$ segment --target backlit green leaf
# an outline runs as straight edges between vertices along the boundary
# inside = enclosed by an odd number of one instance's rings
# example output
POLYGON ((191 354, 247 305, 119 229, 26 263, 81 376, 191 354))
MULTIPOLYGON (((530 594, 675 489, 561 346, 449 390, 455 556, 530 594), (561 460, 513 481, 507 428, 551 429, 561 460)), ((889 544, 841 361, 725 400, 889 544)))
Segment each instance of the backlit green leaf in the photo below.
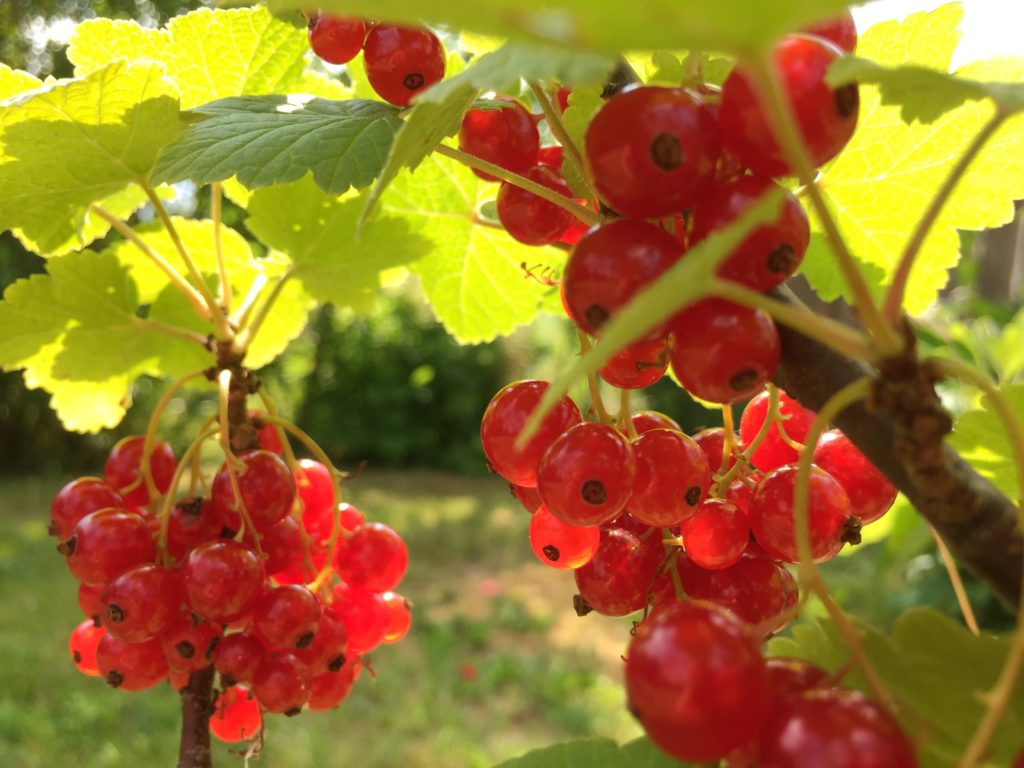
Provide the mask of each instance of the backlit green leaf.
POLYGON ((13 69, 7 65, 0 63, 0 101, 6 100, 12 96, 41 87, 42 81, 29 73, 13 69))
MULTIPOLYGON (((957 418, 953 432, 948 439, 950 443, 980 474, 988 479, 1011 499, 1018 498, 1019 486, 1014 456, 1003 422, 985 396, 982 400, 982 408, 965 413, 957 418)), ((1020 420, 1024 419, 1024 384, 1004 385, 1001 390, 1020 420)))
POLYGON ((686 764, 669 757, 659 750, 647 738, 640 738, 621 746, 608 739, 583 739, 570 741, 531 751, 525 755, 503 762, 494 768, 685 768, 686 764))

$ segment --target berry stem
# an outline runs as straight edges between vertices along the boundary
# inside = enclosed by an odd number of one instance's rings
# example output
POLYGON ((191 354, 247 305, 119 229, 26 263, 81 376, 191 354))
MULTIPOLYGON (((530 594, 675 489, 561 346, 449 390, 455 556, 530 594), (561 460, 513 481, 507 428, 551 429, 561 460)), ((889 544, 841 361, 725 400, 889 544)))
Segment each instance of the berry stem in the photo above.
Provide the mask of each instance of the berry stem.
POLYGON ((626 389, 620 389, 620 406, 618 416, 619 429, 626 432, 628 437, 632 440, 638 437, 635 426, 632 421, 630 390, 626 389))
POLYGON ((229 314, 233 300, 232 289, 224 255, 221 230, 223 189, 221 182, 214 182, 211 186, 211 216, 214 228, 214 245, 216 258, 218 266, 219 283, 218 300, 224 312, 229 314))
POLYGON ((731 404, 723 404, 721 408, 723 424, 723 437, 722 462, 720 466, 729 467, 729 460, 733 454, 738 452, 735 436, 734 416, 731 404))
POLYGON ((974 138, 964 153, 949 173, 918 224, 900 259, 884 300, 883 312, 890 322, 896 323, 901 315, 904 296, 914 263, 928 236, 961 179, 993 134, 1001 127, 1007 116, 1003 111, 998 110, 974 138))
POLYGON ((269 280, 266 275, 261 273, 256 276, 248 292, 240 305, 235 311, 230 318, 231 322, 234 327, 245 327, 249 322, 257 301, 262 292, 269 280))
MULTIPOLYGON (((294 471, 299 465, 285 430, 278 424, 271 422, 278 435, 281 442, 285 461, 290 470, 294 471)), ((269 417, 279 417, 279 411, 275 402, 263 388, 260 388, 258 392, 260 399, 264 406, 269 417)))
POLYGON ((807 434, 805 449, 801 452, 794 491, 793 506, 801 583, 821 600, 849 649, 854 660, 861 669, 879 701, 890 711, 896 711, 896 702, 866 654, 860 638, 860 632, 829 592, 813 560, 811 545, 808 502, 810 474, 814 450, 821 436, 838 414, 853 404, 869 397, 872 383, 870 378, 864 377, 844 386, 823 405, 807 434))
POLYGON ((193 343, 197 344, 206 349, 210 350, 210 342, 209 338, 198 333, 174 325, 150 318, 143 318, 135 316, 132 320, 133 325, 140 328, 150 330, 193 343))
MULTIPOLYGON (((709 494, 715 496, 722 496, 732 482, 744 469, 750 467, 750 459, 767 436, 774 421, 771 414, 777 414, 779 409, 779 389, 774 386, 768 386, 769 404, 766 416, 753 440, 739 455, 739 460, 726 472, 720 478, 716 479, 709 494)), ((722 406, 727 409, 730 406, 722 406)))
POLYGON ((975 636, 980 636, 980 630, 958 569, 950 551, 936 529, 929 522, 928 527, 935 542, 941 558, 945 566, 965 622, 975 636))
POLYGON ((772 404, 767 415, 766 420, 774 424, 779 435, 783 442, 800 454, 805 450, 805 444, 799 442, 795 440, 789 435, 785 428, 784 422, 791 417, 782 413, 779 405, 778 388, 773 384, 769 383, 768 387, 774 390, 775 397, 771 399, 772 404))
MULTIPOLYGON (((190 381, 204 375, 205 371, 196 371, 181 377, 171 383, 156 404, 150 416, 144 437, 142 454, 140 458, 139 474, 145 484, 150 499, 155 501, 161 495, 156 486, 152 476, 150 461, 156 439, 158 423, 161 416, 170 402, 180 389, 190 381)), ((173 498, 173 493, 167 494, 173 498)))
POLYGON ((864 278, 857 266, 815 180, 816 173, 806 150, 794 115, 779 79, 772 53, 769 49, 761 52, 750 60, 745 70, 753 81, 772 124, 776 129, 776 138, 800 182, 806 186, 809 198, 828 239, 841 271, 852 294, 854 306, 862 323, 874 339, 883 356, 896 356, 903 348, 902 339, 885 319, 875 302, 864 278))
POLYGON ((300 428, 285 419, 278 416, 268 415, 264 417, 265 421, 279 426, 304 444, 313 455, 315 459, 325 466, 335 481, 349 479, 349 474, 336 468, 328 456, 312 437, 300 428))
POLYGON ((219 341, 230 340, 233 336, 233 332, 223 311, 210 291, 198 267, 185 246, 167 210, 154 189, 148 184, 143 184, 142 188, 146 194, 163 224, 182 260, 196 289, 200 294, 209 311, 209 317, 213 322, 215 338, 219 341))
POLYGON ((550 129, 556 140, 562 145, 566 158, 578 168, 587 185, 591 197, 596 196, 593 190, 593 186, 590 181, 579 148, 569 135, 560 116, 552 104, 547 94, 538 82, 530 81, 529 86, 538 102, 550 129))
MULTIPOLYGON (((673 543, 667 543, 663 545, 666 551, 666 555, 669 559, 669 575, 672 582, 675 595, 677 601, 682 601, 686 599, 686 594, 683 588, 677 565, 679 547, 673 543)), ((663 541, 674 541, 676 538, 667 527, 661 531, 663 541)))
POLYGON ((498 166, 441 143, 435 148, 434 152, 476 169, 530 192, 547 201, 568 211, 590 227, 599 224, 603 219, 599 214, 579 204, 575 200, 498 166))
MULTIPOLYGON (((602 424, 610 424, 612 420, 604 406, 603 400, 600 391, 600 386, 596 372, 591 371, 587 373, 588 384, 592 406, 602 424)), ((590 351, 592 347, 589 337, 582 329, 577 328, 577 332, 580 345, 580 353, 581 357, 587 355, 590 351)))
POLYGON ((233 344, 233 350, 237 353, 244 354, 255 338, 263 324, 267 320, 276 301, 280 296, 289 280, 296 274, 297 268, 293 265, 282 274, 277 280, 268 296, 261 306, 256 310, 247 326, 238 334, 233 344))
POLYGON ((147 243, 140 236, 131 226, 98 204, 92 203, 89 210, 102 218, 110 224, 112 228, 133 244, 164 273, 175 287, 189 302, 198 315, 202 318, 207 320, 211 318, 211 312, 203 297, 169 262, 147 243))

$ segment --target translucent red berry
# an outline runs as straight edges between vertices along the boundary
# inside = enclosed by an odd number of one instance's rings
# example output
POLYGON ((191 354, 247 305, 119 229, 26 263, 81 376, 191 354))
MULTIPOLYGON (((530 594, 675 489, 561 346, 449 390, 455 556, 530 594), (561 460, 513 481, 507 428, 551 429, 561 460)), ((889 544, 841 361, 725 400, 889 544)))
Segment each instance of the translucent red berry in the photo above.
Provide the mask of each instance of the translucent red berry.
POLYGON ((533 515, 529 529, 529 537, 532 550, 541 562, 556 569, 567 570, 579 568, 591 559, 598 549, 600 541, 600 530, 597 526, 583 527, 570 525, 561 521, 542 505, 533 515))
MULTIPOLYGON (((826 71, 842 52, 832 44, 821 38, 796 35, 783 38, 776 46, 774 60, 784 90, 795 117, 801 137, 813 165, 820 166, 837 155, 850 140, 856 127, 859 108, 859 93, 856 83, 833 88, 825 82, 826 71)), ((771 177, 791 175, 793 171, 776 138, 774 123, 766 114, 751 80, 740 67, 729 75, 723 86, 719 111, 719 124, 724 147, 757 175, 771 177)))
POLYGON ((807 216, 796 196, 767 179, 745 176, 728 183, 716 186, 698 202, 693 211, 692 243, 696 243, 725 228, 771 191, 778 190, 782 195, 781 209, 773 220, 754 229, 730 254, 716 270, 719 276, 759 291, 767 291, 779 285, 795 272, 802 261, 809 243, 810 231, 807 216))
POLYGON ((155 545, 150 530, 142 516, 125 510, 106 509, 91 513, 77 523, 70 538, 57 548, 67 556, 67 563, 74 576, 81 582, 96 585, 105 585, 125 571, 137 565, 154 561, 155 545))
POLYGON ((345 663, 348 646, 347 631, 343 623, 327 610, 321 613, 318 626, 312 642, 308 647, 293 649, 293 653, 306 663, 314 676, 331 671, 337 671, 345 663))
POLYGON ((636 465, 633 449, 624 435, 612 427, 592 422, 584 422, 568 429, 553 442, 543 456, 537 470, 538 488, 541 498, 551 514, 568 524, 576 526, 592 526, 607 522, 623 511, 632 494, 636 465))
POLYGON ((711 480, 707 461, 702 451, 689 437, 675 430, 655 429, 638 436, 633 443, 637 469, 629 511, 638 520, 654 527, 674 527, 694 514, 707 494, 711 480))
MULTIPOLYGON (((607 320, 630 301, 638 292, 659 277, 683 255, 683 246, 671 235, 655 225, 636 219, 617 219, 592 230, 579 241, 568 261, 561 284, 563 303, 570 317, 581 329, 595 336, 607 320)), ((660 328, 648 333, 648 339, 657 339, 665 334, 660 328)))
MULTIPOLYGON (((459 144, 462 151, 510 171, 517 173, 524 171, 536 164, 540 146, 539 132, 532 115, 516 100, 506 97, 499 97, 498 101, 504 102, 506 106, 499 109, 470 109, 464 116, 459 132, 459 144)), ((474 169, 474 173, 485 180, 496 181, 493 176, 474 169)))
MULTIPOLYGON (((761 472, 769 472, 786 464, 796 463, 799 459, 799 452, 782 438, 776 423, 773 423, 757 448, 751 455, 751 461, 761 472)), ((780 392, 778 410, 786 434, 792 441, 803 444, 817 414, 805 408, 784 392, 780 392)), ((740 422, 740 438, 744 449, 751 445, 760 432, 767 417, 771 398, 767 391, 756 395, 745 407, 740 422)))
MULTIPOLYGON (((140 435, 123 438, 113 447, 104 467, 104 478, 108 484, 119 491, 129 505, 143 507, 149 503, 150 495, 145 483, 139 474, 144 443, 144 437, 140 435)), ((158 492, 162 494, 169 489, 177 464, 173 451, 165 441, 155 441, 153 447, 149 465, 153 480, 158 492)))
POLYGON ((120 639, 135 643, 147 641, 163 632, 180 614, 183 596, 178 572, 151 563, 141 565, 124 572, 107 585, 101 596, 101 618, 109 632, 120 639))
POLYGON ((182 570, 188 602, 193 612, 205 619, 222 623, 228 623, 244 616, 252 611, 263 592, 265 577, 263 563, 254 551, 232 540, 220 540, 204 544, 191 551, 185 561, 182 570))
POLYGON ((766 665, 770 696, 777 705, 788 696, 817 688, 829 687, 828 682, 829 675, 824 669, 801 659, 781 657, 767 658, 766 665))
POLYGON ((303 585, 283 585, 267 591, 256 604, 253 610, 252 633, 270 650, 290 650, 307 647, 312 644, 321 614, 321 605, 316 596, 303 585))
POLYGON ((89 513, 108 508, 126 508, 126 503, 123 497, 106 481, 91 477, 83 477, 70 482, 59 491, 51 505, 51 523, 48 531, 62 541, 70 537, 76 524, 89 513))
POLYGON ((190 616, 180 615, 159 637, 164 654, 170 668, 175 671, 192 672, 201 670, 213 664, 213 655, 222 638, 223 632, 221 625, 209 622, 195 620, 190 616))
POLYGON ((216 669, 222 678, 233 683, 250 682, 263 656, 267 653, 255 635, 249 632, 237 632, 223 637, 217 645, 213 653, 213 662, 216 669))
MULTIPOLYGON (((725 432, 723 428, 708 428, 700 431, 692 435, 692 439, 703 451, 708 462, 710 472, 715 476, 722 468, 723 461, 726 457, 725 432)), ((725 469, 729 470, 735 463, 735 456, 729 454, 725 469)), ((737 438, 735 444, 740 443, 737 438)))
POLYGON ((87 676, 95 677, 100 675, 97 663, 97 650, 102 639, 107 633, 105 628, 98 626, 91 620, 86 620, 79 624, 72 633, 69 642, 69 651, 77 669, 87 676))
MULTIPOLYGON (((253 525, 259 531, 264 531, 287 515, 291 508, 296 496, 295 480, 282 459, 269 451, 255 450, 242 453, 238 457, 245 467, 236 471, 242 501, 253 525)), ((225 525, 232 530, 241 530, 243 519, 226 463, 220 469, 214 479, 211 490, 211 499, 225 525)))
POLYGON ((309 22, 308 31, 309 44, 314 54, 325 61, 338 65, 351 61, 362 49, 366 33, 365 21, 361 18, 341 17, 324 14, 320 14, 309 22))
POLYGON ((285 652, 266 656, 258 666, 252 682, 252 690, 263 709, 272 713, 297 714, 308 700, 312 691, 313 677, 307 665, 292 653, 285 652))
POLYGON ((91 619, 97 624, 101 623, 101 619, 102 609, 100 603, 100 597, 106 585, 92 585, 80 583, 78 588, 77 597, 79 606, 85 616, 91 619))
POLYGON ((340 582, 332 587, 333 600, 328 609, 345 627, 348 639, 349 653, 364 653, 370 651, 383 641, 388 625, 388 609, 383 597, 378 593, 359 587, 340 582))
POLYGON ((802 30, 806 34, 815 35, 827 39, 844 52, 850 54, 855 52, 858 40, 857 29, 852 14, 847 10, 837 16, 823 21, 802 30))
POLYGON ((670 359, 672 370, 686 390, 701 399, 716 403, 727 404, 750 397, 758 392, 774 375, 781 354, 777 329, 769 316, 760 309, 752 309, 719 299, 705 299, 675 315, 668 325, 675 337, 670 359))
POLYGON ((281 433, 275 424, 268 422, 262 418, 266 415, 256 411, 248 411, 247 414, 257 428, 259 445, 262 450, 267 450, 280 456, 283 452, 283 446, 281 433))
POLYGON ((716 570, 728 567, 739 561, 749 542, 750 528, 744 512, 731 503, 722 499, 713 498, 703 501, 694 515, 681 524, 680 529, 687 555, 694 564, 705 569, 716 570))
POLYGON ((862 524, 868 524, 880 518, 890 509, 897 496, 897 489, 853 444, 840 430, 831 430, 823 434, 814 451, 813 462, 836 479, 846 492, 850 500, 852 514, 860 518, 862 524))
POLYGON ((226 742, 236 742, 250 740, 258 733, 262 726, 262 717, 259 705, 250 689, 244 686, 235 685, 222 689, 215 700, 213 713, 210 718, 210 729, 217 738, 226 742))
POLYGON ((668 350, 664 338, 652 341, 635 343, 623 349, 611 358, 600 370, 601 377, 610 384, 621 389, 638 389, 650 386, 662 378, 668 369, 668 350))
POLYGON ((130 643, 119 639, 107 633, 102 638, 97 649, 97 667, 100 674, 110 686, 127 691, 141 691, 155 686, 167 677, 168 667, 159 641, 154 639, 141 643, 130 643))
POLYGON ((758 642, 746 627, 726 612, 706 604, 679 602, 665 607, 639 626, 627 652, 625 676, 629 707, 653 741, 663 750, 679 760, 706 763, 722 759, 732 750, 756 738, 768 713, 767 680, 758 642))
POLYGON ((599 548, 591 560, 575 571, 575 580, 581 596, 588 606, 602 615, 624 616, 639 610, 645 606, 659 568, 666 557, 660 533, 655 531, 647 535, 638 535, 622 528, 608 528, 601 531, 599 548))
POLYGON ((412 619, 411 612, 412 604, 405 598, 395 592, 385 592, 382 596, 388 609, 388 623, 384 638, 385 643, 395 643, 404 638, 411 626, 412 619))
POLYGON ((536 469, 542 455, 556 438, 568 428, 583 421, 579 409, 568 396, 563 396, 541 423, 536 433, 520 451, 515 448, 515 443, 526 422, 540 401, 549 386, 548 381, 524 380, 508 384, 492 398, 481 420, 481 439, 484 451, 492 468, 513 484, 526 487, 537 487, 536 469))
POLYGON ((714 119, 704 103, 694 94, 682 89, 647 86, 623 92, 609 99, 590 122, 585 136, 585 153, 599 196, 619 213, 636 218, 654 218, 678 213, 693 204, 713 179, 720 151, 719 141, 714 119))
POLYGON ((668 416, 658 411, 646 410, 636 412, 632 415, 631 420, 634 428, 638 435, 654 429, 671 429, 677 431, 682 431, 678 423, 668 416))
POLYGON ((201 544, 218 538, 224 530, 225 524, 215 506, 207 499, 193 497, 177 501, 173 506, 169 517, 167 543, 168 552, 177 560, 182 560, 190 550, 201 544))
POLYGON ((373 522, 360 526, 338 546, 334 567, 340 578, 352 585, 364 587, 375 592, 385 592, 397 586, 404 577, 408 563, 408 550, 401 536, 391 528, 381 523, 373 522))
MULTIPOLYGON (((765 476, 758 485, 747 511, 750 527, 758 543, 772 556, 790 563, 799 562, 793 501, 797 470, 797 465, 786 465, 765 476)), ((822 562, 835 556, 847 540, 858 542, 859 521, 851 517, 849 500, 841 485, 827 473, 812 465, 809 481, 808 515, 811 555, 815 562, 822 562)))
POLYGON ((365 70, 369 83, 377 94, 387 102, 402 107, 408 106, 415 95, 442 80, 445 70, 445 51, 437 36, 424 27, 411 27, 377 23, 368 31, 363 45, 365 70))
MULTIPOLYGON (((539 246, 555 243, 562 237, 575 218, 571 212, 520 187, 504 181, 499 190, 496 202, 498 218, 510 235, 518 241, 528 245, 539 246)), ((546 165, 537 164, 523 170, 521 176, 569 199, 573 198, 572 191, 557 171, 546 165)))
MULTIPOLYGON (((287 516, 266 530, 260 540, 260 545, 265 557, 265 569, 267 573, 273 575, 303 564, 304 554, 302 535, 299 524, 291 516, 287 516)), ((245 542, 247 546, 253 547, 251 536, 245 536, 245 542)))
POLYGON ((322 711, 334 708, 344 701, 358 677, 361 670, 361 662, 359 656, 355 656, 349 660, 336 672, 329 672, 314 678, 312 691, 308 705, 311 711, 322 711))
POLYGON ((317 461, 309 459, 301 459, 294 475, 296 488, 303 505, 302 524, 308 534, 319 543, 326 542, 330 537, 332 530, 336 505, 334 482, 327 467, 317 461))

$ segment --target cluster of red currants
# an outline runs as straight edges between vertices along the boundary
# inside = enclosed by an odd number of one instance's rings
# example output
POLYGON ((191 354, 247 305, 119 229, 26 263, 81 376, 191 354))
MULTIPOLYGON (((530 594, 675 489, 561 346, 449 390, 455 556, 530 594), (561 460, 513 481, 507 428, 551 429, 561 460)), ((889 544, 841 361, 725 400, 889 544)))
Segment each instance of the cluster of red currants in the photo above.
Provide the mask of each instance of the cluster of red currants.
POLYGON ((156 439, 148 451, 143 436, 128 437, 114 445, 101 478, 83 477, 68 483, 52 501, 50 529, 79 584, 78 601, 87 618, 71 635, 70 652, 78 669, 124 691, 143 691, 167 679, 176 690, 184 689, 193 674, 213 669, 219 674, 220 688, 210 726, 223 741, 249 740, 262 730, 262 713, 298 714, 304 706, 315 712, 332 708, 344 701, 363 667, 362 655, 383 642, 398 642, 411 626, 410 603, 393 591, 405 573, 409 554, 399 534, 383 524, 367 521, 355 506, 337 502, 332 472, 320 462, 304 459, 290 467, 281 456, 284 446, 278 428, 266 423, 259 430, 260 448, 230 457, 212 479, 207 497, 198 494, 203 478, 195 465, 189 494, 178 498, 176 485, 183 475, 171 446, 156 439))
POLYGON ((358 18, 319 14, 310 16, 308 33, 311 50, 321 59, 329 63, 339 65, 348 63, 362 51, 367 79, 375 92, 384 100, 399 107, 407 107, 415 95, 440 81, 444 76, 446 64, 445 50, 437 36, 425 27, 412 27, 381 23, 374 23, 358 18))

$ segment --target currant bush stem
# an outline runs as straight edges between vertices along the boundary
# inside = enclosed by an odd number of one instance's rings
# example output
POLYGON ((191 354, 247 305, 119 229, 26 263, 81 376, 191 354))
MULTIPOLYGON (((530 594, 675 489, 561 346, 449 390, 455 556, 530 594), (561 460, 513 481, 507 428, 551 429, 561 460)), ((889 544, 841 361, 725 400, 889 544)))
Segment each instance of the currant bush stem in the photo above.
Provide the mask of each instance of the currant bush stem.
POLYGON ((806 336, 822 343, 851 358, 874 364, 878 362, 879 355, 870 338, 862 332, 838 322, 750 289, 737 283, 719 278, 711 278, 709 285, 709 293, 745 306, 761 309, 778 322, 786 325, 806 336))
POLYGON ((271 291, 261 306, 256 310, 247 326, 237 336, 233 344, 233 348, 237 353, 242 354, 249 348, 263 324, 269 316, 275 303, 280 296, 288 281, 295 275, 297 268, 293 265, 278 278, 271 291))
POLYGON ((958 569, 951 553, 942 538, 932 525, 928 524, 929 530, 936 544, 938 551, 946 569, 966 625, 975 636, 980 636, 980 630, 958 569))
POLYGON ((211 216, 214 228, 214 245, 216 258, 218 266, 219 283, 218 302, 225 313, 229 314, 233 300, 232 290, 224 254, 221 231, 223 190, 221 182, 214 182, 211 186, 211 216))
POLYGON ((169 262, 147 243, 139 235, 130 225, 107 210, 97 203, 90 204, 90 210, 110 224, 112 228, 133 244, 165 274, 178 291, 182 293, 199 316, 204 319, 209 320, 211 316, 210 310, 202 296, 169 262))
POLYGON ((819 411, 806 437, 806 446, 800 455, 794 491, 793 506, 800 577, 803 584, 821 600, 849 649, 854 660, 861 669, 878 699, 891 711, 896 710, 896 701, 869 660, 860 639, 860 632, 830 594, 814 562, 811 547, 808 504, 810 474, 813 452, 821 436, 838 414, 854 403, 867 398, 871 389, 871 378, 864 377, 845 386, 829 399, 819 411))
POLYGON ((215 298, 211 293, 197 265, 190 255, 175 226, 171 217, 153 187, 145 183, 142 187, 159 217, 186 267, 195 289, 198 290, 209 310, 209 316, 213 323, 215 337, 220 341, 226 341, 231 339, 233 335, 225 315, 215 298))
POLYGON ((902 313, 902 305, 906 289, 915 260, 932 229, 963 176, 994 133, 1001 127, 1007 116, 1005 112, 998 110, 974 138, 964 153, 949 173, 930 203, 928 208, 918 224, 900 259, 891 284, 887 291, 883 306, 885 317, 892 323, 897 323, 902 313))
POLYGON ((552 133, 561 145, 565 155, 580 171, 587 185, 591 197, 595 197, 592 184, 587 176, 586 168, 579 148, 569 135, 561 118, 548 96, 538 82, 530 81, 529 86, 536 98, 552 133))
POLYGON ((435 152, 470 167, 488 174, 534 194, 568 211, 590 227, 599 224, 603 219, 599 214, 578 203, 572 198, 566 197, 557 192, 498 166, 443 144, 435 148, 435 152))
POLYGON ((861 321, 873 338, 883 356, 894 356, 903 349, 902 339, 885 319, 875 302, 864 278, 857 266, 815 180, 816 172, 807 153, 792 110, 779 79, 772 52, 768 49, 746 61, 745 70, 753 81, 776 133, 776 139, 801 183, 805 185, 813 207, 824 229, 842 273, 853 296, 853 303, 861 321))
MULTIPOLYGON (((592 406, 599 420, 603 424, 608 424, 613 422, 605 407, 601 395, 599 381, 596 372, 589 372, 587 377, 592 406)), ((589 337, 583 330, 577 327, 577 332, 580 345, 580 357, 585 356, 590 350, 592 346, 589 337)))
POLYGON ((260 543, 261 535, 254 526, 241 491, 238 470, 240 466, 244 469, 245 465, 232 450, 230 440, 229 402, 232 373, 231 369, 223 369, 218 373, 220 439, 221 447, 225 457, 225 468, 228 474, 231 487, 243 523, 244 531, 239 531, 237 535, 241 536, 246 532, 251 533, 256 553, 262 558, 263 554, 260 543))

